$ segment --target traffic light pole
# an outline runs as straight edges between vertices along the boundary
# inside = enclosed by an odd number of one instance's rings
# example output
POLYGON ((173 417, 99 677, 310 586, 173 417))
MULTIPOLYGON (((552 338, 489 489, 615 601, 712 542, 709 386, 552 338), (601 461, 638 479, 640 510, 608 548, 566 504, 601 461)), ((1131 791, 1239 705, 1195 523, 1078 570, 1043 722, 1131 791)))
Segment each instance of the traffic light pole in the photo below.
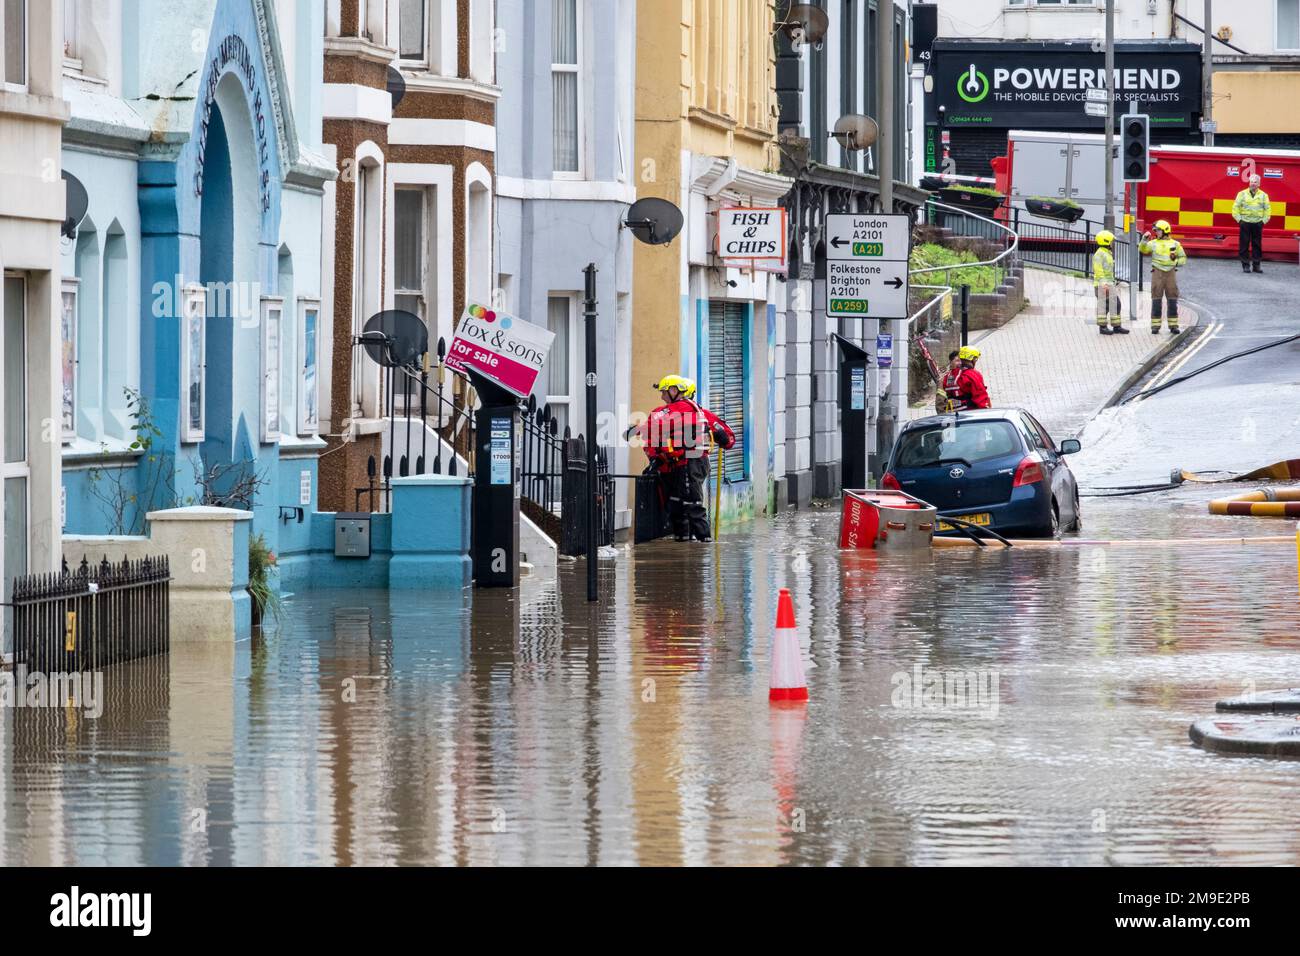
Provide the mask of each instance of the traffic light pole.
POLYGON ((1203 97, 1202 117, 1203 123, 1203 146, 1213 147, 1215 136, 1213 122, 1212 45, 1211 28, 1212 0, 1204 0, 1202 69, 1203 97))

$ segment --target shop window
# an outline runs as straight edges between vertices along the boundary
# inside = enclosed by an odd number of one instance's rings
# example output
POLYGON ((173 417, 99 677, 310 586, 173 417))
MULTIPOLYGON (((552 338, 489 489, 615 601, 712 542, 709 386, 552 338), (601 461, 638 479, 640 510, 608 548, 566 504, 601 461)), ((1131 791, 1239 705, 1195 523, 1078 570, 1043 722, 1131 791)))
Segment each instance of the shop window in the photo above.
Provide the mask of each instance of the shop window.
POLYGON ((724 301, 711 301, 709 305, 708 390, 705 407, 726 422, 735 433, 737 443, 723 454, 723 475, 726 482, 746 481, 749 477, 748 457, 743 436, 748 395, 747 336, 750 304, 724 301))

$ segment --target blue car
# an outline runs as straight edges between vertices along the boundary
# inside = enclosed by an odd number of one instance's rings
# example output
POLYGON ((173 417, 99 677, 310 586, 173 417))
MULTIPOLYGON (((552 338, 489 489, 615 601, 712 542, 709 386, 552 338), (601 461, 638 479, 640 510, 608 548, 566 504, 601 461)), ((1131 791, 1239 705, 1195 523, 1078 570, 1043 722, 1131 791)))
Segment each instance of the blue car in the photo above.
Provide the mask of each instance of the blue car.
MULTIPOLYGON (((949 516, 992 529, 1005 536, 1052 536, 1081 529, 1078 485, 1064 457, 1081 449, 1076 439, 1065 439, 1058 448, 1041 424, 1025 410, 1014 408, 977 410, 929 417, 909 422, 897 436, 880 486, 908 493, 937 507, 940 519, 949 516)), ((953 526, 940 520, 936 532, 957 533, 953 526)))

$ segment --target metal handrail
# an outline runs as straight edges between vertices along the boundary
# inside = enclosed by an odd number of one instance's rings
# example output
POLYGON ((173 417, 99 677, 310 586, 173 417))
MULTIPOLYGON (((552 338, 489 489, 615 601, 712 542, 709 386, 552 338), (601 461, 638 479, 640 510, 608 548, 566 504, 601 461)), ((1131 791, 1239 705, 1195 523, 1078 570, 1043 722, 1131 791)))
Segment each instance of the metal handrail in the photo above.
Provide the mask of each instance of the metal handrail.
POLYGON ((932 199, 926 202, 926 206, 960 214, 989 224, 1003 231, 1009 240, 1007 247, 1002 253, 992 259, 944 266, 928 267, 914 270, 909 269, 909 276, 980 266, 996 265, 1008 256, 1018 252, 1019 235, 1012 229, 992 219, 974 214, 967 210, 936 202, 932 199))

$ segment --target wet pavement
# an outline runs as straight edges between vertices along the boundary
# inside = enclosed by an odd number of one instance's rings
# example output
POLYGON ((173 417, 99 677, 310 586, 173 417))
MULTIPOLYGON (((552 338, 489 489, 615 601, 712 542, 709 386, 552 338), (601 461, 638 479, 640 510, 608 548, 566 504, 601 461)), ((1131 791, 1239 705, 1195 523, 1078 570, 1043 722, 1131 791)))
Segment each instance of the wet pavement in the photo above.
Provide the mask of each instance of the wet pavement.
MULTIPOLYGON (((1300 454, 1300 340, 1233 360, 1153 396, 1108 409, 1096 417, 1080 435, 1085 450, 1074 462, 1083 485, 1117 485, 1167 480, 1171 470, 1242 472, 1300 454)), ((1200 368, 1220 359, 1300 332, 1300 303, 1295 294, 1300 267, 1292 263, 1264 263, 1264 275, 1243 274, 1236 260, 1197 259, 1179 273, 1180 292, 1196 306, 1201 322, 1179 351, 1170 356, 1166 366, 1185 360, 1174 376, 1200 368)), ((1134 390, 1145 388, 1162 373, 1159 368, 1134 390)))
MULTIPOLYGON (((911 558, 833 548, 838 516, 829 510, 789 514, 728 533, 717 546, 656 542, 601 563, 605 602, 588 606, 582 562, 511 593, 316 592, 292 596, 279 630, 223 649, 178 645, 170 657, 109 671, 105 713, 95 721, 64 711, 0 710, 0 864, 968 864, 1300 863, 1300 763, 1211 755, 1189 744, 1188 724, 1212 713, 1216 698, 1300 683, 1294 651, 1297 579, 1295 546, 1229 544, 1193 547, 1076 545, 1050 549, 929 551, 911 558), (767 703, 767 664, 778 587, 793 589, 812 699, 805 707, 767 703)), ((1206 516, 1203 501, 1179 493, 1084 502, 1086 538, 1267 535, 1268 522, 1206 516)))

